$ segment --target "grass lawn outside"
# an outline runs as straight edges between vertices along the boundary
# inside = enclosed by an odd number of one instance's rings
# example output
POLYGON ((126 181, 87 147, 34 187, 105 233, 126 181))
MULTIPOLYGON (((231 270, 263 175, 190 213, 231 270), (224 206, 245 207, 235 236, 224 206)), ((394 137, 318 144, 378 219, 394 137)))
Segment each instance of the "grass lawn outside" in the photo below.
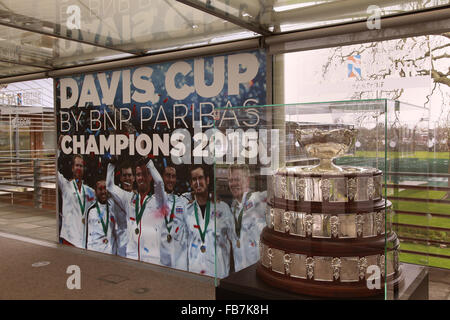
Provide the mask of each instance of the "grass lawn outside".
POLYGON ((422 226, 429 226, 434 227, 445 228, 450 229, 450 218, 438 217, 431 217, 431 218, 424 216, 420 216, 404 214, 396 214, 393 219, 394 224, 395 223, 408 224, 422 226))
POLYGON ((450 216, 450 204, 430 203, 423 202, 405 201, 392 201, 394 210, 406 211, 421 212, 434 214, 433 213, 445 214, 450 216))
POLYGON ((425 253, 436 254, 449 256, 449 260, 450 258, 450 248, 441 248, 437 246, 432 245, 428 246, 424 244, 418 244, 407 242, 401 242, 400 247, 401 250, 417 251, 425 253))
POLYGON ((434 267, 449 269, 450 269, 450 259, 431 257, 424 255, 416 254, 404 253, 400 251, 399 258, 401 262, 409 263, 427 266, 434 267))
MULTIPOLYGON (((407 158, 428 159, 449 159, 449 152, 430 152, 426 151, 406 152, 402 152, 388 151, 387 156, 388 154, 388 159, 397 158, 407 158)), ((354 156, 361 157, 366 157, 371 158, 380 157, 384 158, 384 150, 377 151, 379 152, 373 151, 356 151, 354 156)))
MULTIPOLYGON (((432 216, 421 216, 396 213, 393 220, 396 223, 423 226, 437 227, 450 229, 450 204, 413 201, 398 200, 392 199, 393 206, 393 210, 429 213, 432 216), (433 216, 433 213, 448 215, 449 218, 433 216)), ((450 152, 430 152, 426 151, 406 152, 399 152, 387 151, 386 157, 388 160, 397 159, 405 159, 405 161, 398 162, 399 169, 408 172, 426 172, 430 170, 434 172, 447 173, 448 163, 450 156, 450 152)), ((434 245, 418 244, 407 242, 402 242, 400 246, 400 261, 410 263, 428 266, 450 269, 450 248, 442 248, 434 245), (449 256, 449 258, 430 257, 426 254, 436 254, 449 256), (423 252, 423 254, 412 254, 402 252, 402 249, 412 251, 423 252)), ((401 187, 395 191, 391 188, 387 189, 387 197, 394 196, 405 198, 412 198, 436 200, 443 200, 447 195, 447 191, 402 189, 401 187)), ((427 233, 427 230, 414 228, 403 227, 405 236, 408 237, 415 237, 428 239, 430 237, 449 242, 448 237, 450 232, 431 230, 429 235, 424 235, 423 232, 427 233)), ((385 150, 377 151, 356 151, 354 156, 362 158, 354 161, 361 161, 362 166, 365 162, 370 163, 370 158, 379 158, 381 162, 385 156, 385 150)), ((404 180, 411 180, 411 184, 416 180, 421 181, 421 177, 416 179, 413 177, 405 177, 400 183, 407 184, 409 182, 404 180)), ((341 161, 345 164, 346 162, 351 163, 352 159, 347 159, 344 156, 341 161)), ((427 185, 426 179, 420 184, 418 185, 427 185)), ((391 165, 392 161, 386 164, 391 165)))
MULTIPOLYGON (((436 200, 440 200, 444 199, 447 193, 448 192, 442 191, 428 190, 412 190, 402 189, 400 186, 399 188, 401 191, 394 192, 396 191, 392 188, 388 188, 388 196, 394 196, 411 198, 430 199, 436 200)), ((449 206, 450 209, 450 203, 448 206, 449 206)))

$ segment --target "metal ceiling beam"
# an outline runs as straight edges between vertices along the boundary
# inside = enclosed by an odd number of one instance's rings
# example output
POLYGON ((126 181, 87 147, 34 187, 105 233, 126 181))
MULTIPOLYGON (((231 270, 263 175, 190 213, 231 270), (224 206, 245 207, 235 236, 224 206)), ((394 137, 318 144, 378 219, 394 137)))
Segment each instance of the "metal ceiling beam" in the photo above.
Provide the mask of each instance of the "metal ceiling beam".
POLYGON ((33 67, 49 70, 54 69, 50 66, 40 64, 32 63, 28 62, 20 61, 5 59, 2 57, 0 57, 0 62, 13 64, 22 66, 33 67))
POLYGON ((124 59, 81 66, 56 69, 50 71, 33 73, 23 75, 4 77, 0 77, 0 83, 9 83, 39 79, 51 77, 62 77, 77 74, 98 72, 123 68, 134 66, 150 64, 183 59, 199 57, 208 55, 212 55, 224 53, 236 52, 244 50, 256 49, 260 47, 260 38, 252 38, 254 39, 236 41, 187 49, 161 53, 139 57, 126 58, 124 59))
POLYGON ((232 23, 241 27, 262 35, 264 36, 268 36, 272 34, 272 32, 264 28, 260 25, 256 23, 245 22, 245 21, 222 10, 208 5, 198 0, 175 0, 181 3, 219 18, 232 23))
POLYGON ((366 21, 364 21, 320 28, 277 35, 266 38, 266 43, 271 54, 277 54, 298 51, 309 50, 362 43, 381 41, 402 38, 431 34, 441 34, 450 31, 450 8, 440 8, 396 16, 385 17, 381 18, 381 29, 368 30, 366 21))
MULTIPOLYGON (((83 40, 67 36, 68 33, 74 33, 78 30, 70 30, 63 26, 63 25, 38 19, 31 17, 18 14, 5 10, 0 10, 0 25, 11 28, 27 31, 32 33, 36 33, 56 38, 81 43, 87 45, 104 48, 115 51, 127 53, 135 55, 140 55, 141 53, 132 52, 106 45, 107 39, 106 37, 86 31, 80 30, 83 40), (96 37, 100 41, 95 41, 96 37), (54 31, 47 31, 52 30, 54 31)), ((116 39, 111 39, 117 43, 120 43, 120 40, 116 39)))

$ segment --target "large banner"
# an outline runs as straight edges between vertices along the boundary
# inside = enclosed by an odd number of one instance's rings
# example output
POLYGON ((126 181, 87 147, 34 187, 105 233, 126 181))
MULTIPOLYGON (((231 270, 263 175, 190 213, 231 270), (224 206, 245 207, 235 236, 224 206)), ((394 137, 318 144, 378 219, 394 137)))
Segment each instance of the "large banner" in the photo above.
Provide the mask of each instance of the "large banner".
MULTIPOLYGON (((258 158, 258 147, 267 145, 268 130, 256 131, 269 123, 264 108, 249 107, 266 104, 266 57, 264 51, 253 51, 126 68, 118 70, 55 79, 58 144, 58 187, 60 218, 60 241, 65 244, 213 276, 224 277, 232 270, 244 268, 241 256, 245 256, 240 232, 243 211, 257 208, 263 222, 265 207, 259 208, 259 203, 265 202, 265 193, 248 190, 248 181, 237 187, 230 185, 242 177, 250 178, 248 165, 258 166, 263 160, 265 166, 270 166, 267 156, 258 158), (215 193, 215 165, 223 165, 230 179, 228 195, 221 200, 215 193), (248 143, 232 143, 237 133, 248 143)), ((258 259, 259 232, 248 241, 253 263, 258 259)))

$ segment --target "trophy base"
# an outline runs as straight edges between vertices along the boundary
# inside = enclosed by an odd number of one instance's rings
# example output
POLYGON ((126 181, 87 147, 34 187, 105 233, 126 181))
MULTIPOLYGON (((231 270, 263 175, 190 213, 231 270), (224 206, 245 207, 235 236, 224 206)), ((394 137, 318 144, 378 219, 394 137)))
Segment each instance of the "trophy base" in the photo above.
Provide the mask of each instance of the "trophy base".
POLYGON ((257 269, 257 275, 267 284, 278 288, 299 294, 322 297, 343 297, 348 298, 369 297, 383 293, 385 281, 390 285, 394 285, 401 280, 398 257, 399 241, 395 233, 368 238, 332 240, 328 239, 300 238, 265 228, 261 235, 261 257, 257 269))
MULTIPOLYGON (((275 273, 269 270, 260 263, 257 265, 256 274, 260 280, 273 287, 302 295, 306 295, 314 297, 331 298, 365 298, 383 295, 385 288, 385 282, 383 278, 380 281, 380 289, 368 289, 367 281, 363 281, 352 283, 342 283, 338 284, 332 283, 319 283, 313 280, 293 279, 280 274, 275 273)), ((403 280, 403 275, 400 268, 397 274, 387 278, 387 286, 391 287, 399 285, 403 280)))

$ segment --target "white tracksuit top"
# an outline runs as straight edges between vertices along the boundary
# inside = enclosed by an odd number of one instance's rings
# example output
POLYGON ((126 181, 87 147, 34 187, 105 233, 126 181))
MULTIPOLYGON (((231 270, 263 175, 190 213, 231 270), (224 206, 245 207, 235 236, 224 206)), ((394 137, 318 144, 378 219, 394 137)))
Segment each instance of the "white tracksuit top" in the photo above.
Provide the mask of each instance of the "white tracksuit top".
POLYGON ((189 200, 182 196, 176 195, 172 193, 171 194, 165 193, 168 201, 168 206, 170 211, 167 220, 168 224, 163 226, 161 234, 161 263, 164 265, 184 270, 187 270, 186 258, 177 262, 180 258, 176 253, 181 251, 183 244, 178 234, 184 232, 184 229, 179 227, 179 221, 183 219, 183 217, 186 212, 186 208, 189 200), (171 223, 170 221, 170 216, 173 210, 173 218, 171 223))
POLYGON ((106 182, 108 191, 114 200, 122 209, 126 213, 128 240, 126 248, 126 257, 133 259, 161 265, 160 256, 161 231, 164 226, 164 215, 169 214, 167 198, 164 189, 164 184, 162 179, 151 160, 150 160, 146 167, 153 178, 154 184, 155 194, 145 196, 142 203, 146 204, 141 220, 137 224, 136 219, 136 203, 139 198, 138 211, 141 211, 141 196, 132 192, 128 192, 120 188, 114 184, 114 165, 108 163, 107 180, 106 182))
POLYGON ((125 210, 113 200, 114 205, 116 228, 117 255, 124 257, 126 257, 126 251, 128 240, 127 214, 127 210, 125 210))
POLYGON ((113 200, 110 197, 105 205, 98 202, 94 202, 87 211, 86 216, 86 249, 111 254, 116 254, 117 247, 116 232, 116 222, 115 205, 113 200), (107 225, 107 213, 109 210, 109 222, 107 225), (107 233, 104 232, 103 223, 107 229, 107 233), (98 205, 98 211, 96 203, 98 205))
POLYGON ((233 241, 233 253, 235 269, 236 272, 245 268, 259 261, 259 251, 260 235, 263 229, 266 225, 266 219, 265 221, 267 191, 262 192, 246 192, 243 196, 243 198, 239 204, 235 199, 232 203, 231 210, 237 222, 240 213, 243 208, 240 236, 239 239, 239 248, 237 242, 238 238, 235 230, 232 231, 236 234, 236 236, 233 241))
POLYGON ((205 226, 205 219, 202 217, 201 210, 195 200, 187 205, 184 217, 177 222, 178 232, 176 236, 180 242, 180 247, 176 255, 178 259, 174 267, 181 268, 186 264, 188 271, 221 278, 227 277, 229 273, 230 263, 230 254, 234 224, 231 212, 229 206, 224 202, 220 201, 215 204, 211 201, 210 208, 210 221, 206 230, 205 239, 204 244, 202 242, 194 212, 194 206, 197 206, 200 229, 204 230, 205 226), (200 252, 203 245, 207 251, 200 252), (215 272, 217 266, 217 275, 215 272))
POLYGON ((74 186, 75 180, 67 180, 61 173, 57 172, 57 177, 59 189, 61 191, 62 199, 62 222, 61 226, 60 237, 64 239, 79 248, 85 248, 85 225, 82 221, 86 222, 85 216, 88 209, 95 200, 95 193, 93 189, 83 183, 80 190, 74 186), (84 210, 81 209, 77 194, 77 192, 82 204, 84 203, 84 210))

